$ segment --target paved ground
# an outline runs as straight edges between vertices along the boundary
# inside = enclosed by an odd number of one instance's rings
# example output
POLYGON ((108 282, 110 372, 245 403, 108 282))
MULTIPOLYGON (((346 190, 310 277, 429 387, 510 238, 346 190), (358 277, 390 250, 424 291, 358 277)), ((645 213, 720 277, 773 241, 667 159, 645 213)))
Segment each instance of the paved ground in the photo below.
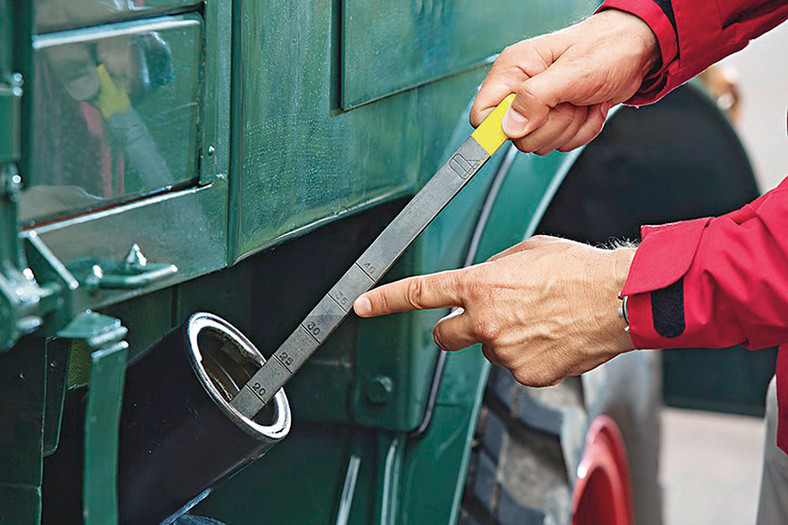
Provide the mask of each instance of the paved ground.
POLYGON ((745 525, 754 523, 761 468, 761 454, 764 435, 762 420, 756 418, 668 408, 663 411, 663 431, 661 479, 665 496, 665 525, 745 525))

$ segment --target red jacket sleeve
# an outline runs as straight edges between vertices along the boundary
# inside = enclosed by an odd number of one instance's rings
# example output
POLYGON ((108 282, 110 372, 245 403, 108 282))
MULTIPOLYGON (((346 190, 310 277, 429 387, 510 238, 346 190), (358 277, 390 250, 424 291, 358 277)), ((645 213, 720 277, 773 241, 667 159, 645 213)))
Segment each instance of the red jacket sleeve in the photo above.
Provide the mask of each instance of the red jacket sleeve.
POLYGON ((641 105, 653 103, 719 60, 745 47, 753 39, 775 27, 788 18, 788 0, 606 0, 599 9, 614 8, 632 13, 645 21, 656 35, 661 53, 661 67, 644 81, 640 90, 626 103, 634 105, 641 105))
POLYGON ((643 240, 636 253, 622 294, 628 296, 628 309, 632 340, 637 348, 726 347, 741 343, 750 348, 762 348, 788 342, 788 178, 780 186, 740 209, 721 217, 700 219, 654 227, 648 225, 642 229, 643 240))

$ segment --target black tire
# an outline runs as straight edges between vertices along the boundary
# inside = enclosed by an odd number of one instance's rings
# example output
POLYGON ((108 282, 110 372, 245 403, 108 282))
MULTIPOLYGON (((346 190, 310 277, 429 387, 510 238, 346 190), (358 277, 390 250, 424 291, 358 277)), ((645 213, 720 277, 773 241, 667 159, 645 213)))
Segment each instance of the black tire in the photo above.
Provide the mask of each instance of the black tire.
POLYGON ((564 421, 564 410, 569 407, 575 409, 581 406, 579 380, 569 380, 549 390, 560 395, 562 408, 550 407, 533 398, 534 390, 517 384, 509 372, 494 366, 490 375, 473 450, 460 524, 556 524, 569 522, 571 483, 569 476, 572 453, 567 454, 561 436, 563 427, 575 426, 573 421, 564 421))
POLYGON ((657 356, 653 353, 630 353, 580 378, 570 378, 555 387, 536 389, 517 384, 509 372, 496 367, 492 370, 479 422, 459 524, 541 525, 568 524, 571 520, 571 502, 577 468, 582 452, 588 426, 598 416, 604 414, 613 418, 622 433, 628 456, 637 524, 654 525, 661 523, 661 492, 657 480, 659 445, 659 408, 660 376, 657 356))

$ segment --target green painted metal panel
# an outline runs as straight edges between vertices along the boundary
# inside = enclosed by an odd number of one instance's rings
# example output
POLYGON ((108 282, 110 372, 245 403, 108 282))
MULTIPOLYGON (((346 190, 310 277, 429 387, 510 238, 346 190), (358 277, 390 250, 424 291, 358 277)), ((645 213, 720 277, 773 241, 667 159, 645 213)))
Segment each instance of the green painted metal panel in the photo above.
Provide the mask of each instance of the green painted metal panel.
POLYGON ((13 31, 13 16, 12 7, 9 0, 2 0, 0 3, 0 45, 0 74, 3 77, 0 80, 7 82, 8 78, 13 71, 12 60, 14 36, 13 31))
MULTIPOLYGON (((3 73, 17 73, 22 77, 22 81, 28 88, 33 79, 32 67, 33 61, 32 36, 33 32, 34 2, 10 2, 11 21, 10 25, 13 41, 11 61, 11 70, 3 73)), ((29 116, 31 113, 32 99, 26 90, 22 97, 21 133, 20 142, 22 155, 17 164, 20 172, 23 173, 27 167, 27 158, 30 147, 31 125, 29 116)))
POLYGON ((419 181, 432 174, 443 160, 442 155, 461 114, 484 75, 483 69, 451 79, 440 85, 429 85, 351 112, 337 112, 333 86, 339 53, 332 28, 333 9, 330 3, 259 1, 236 2, 233 113, 233 194, 235 257, 240 258, 326 221, 333 220, 351 210, 413 191, 419 181))
MULTIPOLYGON (((447 311, 436 310, 424 312, 399 314, 360 322, 356 360, 356 373, 352 409, 354 420, 361 424, 408 432, 417 427, 422 420, 438 350, 432 339, 432 327, 447 311), (368 390, 374 387, 374 380, 385 377, 391 379, 394 390, 385 403, 370 401, 368 390)), ((469 240, 477 221, 484 198, 488 190, 493 176, 501 165, 503 153, 495 157, 443 211, 425 231, 386 277, 388 281, 416 274, 436 272, 461 266, 468 248, 469 240)), ((467 123, 467 112, 451 139, 441 153, 446 156, 473 130, 467 123)))
POLYGON ((402 522, 399 514, 401 499, 400 493, 403 488, 404 462, 404 455, 407 436, 401 433, 378 432, 376 436, 376 472, 374 506, 372 521, 381 525, 395 525, 402 522))
POLYGON ((504 181, 499 191, 489 217, 488 224, 480 243, 475 262, 482 262, 499 252, 523 240, 528 236, 532 235, 557 189, 579 154, 580 149, 567 154, 555 152, 545 156, 527 155, 518 155, 511 169, 510 174, 504 181))
POLYGON ((20 199, 20 219, 23 223, 110 205, 118 201, 184 184, 198 178, 197 132, 203 40, 201 16, 185 15, 53 33, 36 37, 34 58, 37 81, 31 92, 35 106, 29 169, 24 175, 25 188, 20 199))
POLYGON ((41 513, 41 488, 37 486, 23 486, 10 484, 0 483, 0 525, 39 524, 41 513))
MULTIPOLYGON (((13 162, 19 158, 21 149, 20 144, 20 113, 22 90, 18 85, 2 85, 2 80, 0 80, 0 163, 13 162)), ((13 79, 7 79, 13 82, 13 79)))
POLYGON ((489 368, 489 363, 483 358, 479 346, 475 346, 454 354, 448 358, 431 426, 423 438, 409 442, 404 471, 403 492, 399 510, 403 523, 455 523, 457 519, 470 455, 470 445, 474 435, 489 368))
POLYGON ((91 354, 91 373, 85 420, 83 511, 85 525, 103 525, 117 523, 118 518, 117 501, 118 431, 123 394, 123 389, 127 356, 127 344, 119 343, 110 347, 97 350, 91 354))
POLYGON ((67 387, 67 376, 69 357, 69 346, 64 340, 51 339, 46 342, 46 384, 45 407, 43 437, 43 456, 51 455, 57 448, 59 442, 65 394, 67 387))
POLYGON ((596 4, 592 1, 562 0, 531 2, 519 0, 415 0, 395 2, 383 0, 342 0, 342 107, 347 109, 482 64, 506 46, 527 37, 558 29, 591 12, 596 4))
POLYGON ((43 450, 43 428, 46 360, 45 355, 45 342, 43 338, 32 336, 20 340, 11 351, 0 355, 0 444, 0 523, 37 523, 41 513, 41 481, 43 450))
POLYGON ((361 525, 375 522, 371 519, 374 485, 376 445, 374 432, 354 431, 348 426, 313 425, 296 422, 288 438, 264 457, 251 465, 217 490, 195 509, 194 514, 209 516, 234 525, 257 525, 262 522, 278 523, 309 524, 351 523, 361 525), (349 489, 343 492, 349 462, 354 456, 359 463, 355 478, 355 487, 347 523, 334 520, 349 489))
POLYGON ((40 33, 122 20, 127 20, 200 4, 200 0, 147 0, 143 3, 132 0, 37 0, 36 4, 37 10, 35 22, 36 30, 40 33))

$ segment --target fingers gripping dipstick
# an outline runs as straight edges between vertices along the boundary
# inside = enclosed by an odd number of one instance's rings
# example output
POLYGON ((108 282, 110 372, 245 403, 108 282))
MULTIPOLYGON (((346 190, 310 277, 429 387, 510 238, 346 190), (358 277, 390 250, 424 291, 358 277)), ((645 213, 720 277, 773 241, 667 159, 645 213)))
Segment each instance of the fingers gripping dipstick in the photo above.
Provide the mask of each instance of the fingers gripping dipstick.
POLYGON ((349 314, 356 298, 373 287, 426 227, 508 139, 501 129, 501 122, 515 95, 510 95, 496 108, 414 197, 347 271, 265 363, 241 389, 230 404, 243 415, 252 418, 287 382, 349 314))

